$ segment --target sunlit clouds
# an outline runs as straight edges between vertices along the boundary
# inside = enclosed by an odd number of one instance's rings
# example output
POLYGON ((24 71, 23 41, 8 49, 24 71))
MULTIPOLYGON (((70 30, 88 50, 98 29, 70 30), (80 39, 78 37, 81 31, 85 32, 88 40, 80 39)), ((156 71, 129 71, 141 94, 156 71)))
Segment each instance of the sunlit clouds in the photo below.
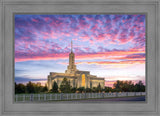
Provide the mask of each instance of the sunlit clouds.
POLYGON ((133 81, 142 80, 145 84, 145 39, 146 41, 145 32, 145 15, 127 15, 123 14, 119 15, 79 15, 75 14, 71 15, 38 15, 16 14, 15 19, 15 78, 43 79, 47 79, 47 75, 51 72, 64 72, 67 66, 68 62, 68 56, 70 52, 70 43, 72 39, 73 43, 73 52, 75 53, 77 69, 81 70, 88 70, 93 74, 111 81, 118 80, 135 80, 133 81))

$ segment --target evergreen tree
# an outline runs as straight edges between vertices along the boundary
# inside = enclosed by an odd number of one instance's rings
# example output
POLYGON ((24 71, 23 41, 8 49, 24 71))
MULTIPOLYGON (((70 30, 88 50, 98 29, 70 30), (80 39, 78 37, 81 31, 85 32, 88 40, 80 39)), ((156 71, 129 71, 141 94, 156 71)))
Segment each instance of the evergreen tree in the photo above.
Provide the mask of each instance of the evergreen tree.
POLYGON ((65 76, 60 86, 60 89, 62 93, 70 93, 71 91, 71 87, 69 82, 65 76))
POLYGON ((52 87, 52 90, 50 90, 54 93, 58 93, 58 86, 55 80, 52 87))
POLYGON ((99 83, 96 89, 96 92, 101 92, 102 90, 100 83, 99 83))

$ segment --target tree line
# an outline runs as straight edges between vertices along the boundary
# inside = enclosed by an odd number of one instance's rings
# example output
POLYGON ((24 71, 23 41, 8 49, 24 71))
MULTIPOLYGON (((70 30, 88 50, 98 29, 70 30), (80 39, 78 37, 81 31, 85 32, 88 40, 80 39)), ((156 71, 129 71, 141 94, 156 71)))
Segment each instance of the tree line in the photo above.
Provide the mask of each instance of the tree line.
POLYGON ((114 90, 113 88, 111 91, 111 92, 115 92, 113 91, 118 92, 145 92, 145 85, 141 82, 143 81, 140 81, 135 84, 131 81, 121 81, 117 80, 113 85, 114 90))
POLYGON ((30 82, 25 85, 20 83, 21 84, 16 84, 15 82, 15 93, 45 93, 43 92, 50 93, 71 93, 80 92, 78 93, 87 92, 145 92, 145 85, 141 82, 143 81, 139 81, 139 82, 135 84, 131 81, 123 81, 117 80, 113 85, 113 89, 112 87, 108 87, 102 88, 100 84, 100 82, 97 87, 90 88, 78 87, 80 88, 72 87, 71 88, 70 81, 69 82, 65 76, 64 79, 63 78, 61 85, 60 83, 60 87, 58 87, 58 85, 55 80, 53 83, 52 88, 53 89, 49 90, 48 91, 47 86, 44 86, 44 87, 34 83, 30 82))
POLYGON ((70 85, 70 82, 66 80, 68 79, 66 78, 64 78, 59 88, 58 87, 57 83, 54 81, 52 88, 50 91, 51 92, 56 93, 60 92, 65 93, 73 93, 77 92, 77 91, 81 93, 82 92, 145 92, 145 85, 141 82, 143 81, 139 81, 139 82, 135 84, 131 81, 123 81, 117 80, 113 85, 113 89, 112 87, 108 87, 102 88, 100 84, 100 82, 97 87, 89 88, 79 87, 81 88, 74 88, 73 86, 73 89, 70 85))
POLYGON ((64 93, 70 93, 81 92, 79 93, 86 92, 101 92, 102 88, 100 84, 100 82, 97 87, 90 88, 78 87, 80 88, 72 87, 71 88, 70 81, 69 82, 65 76, 64 79, 63 79, 61 84, 59 88, 58 89, 58 84, 54 81, 52 88, 50 91, 50 92, 57 93, 59 92, 64 93))
POLYGON ((15 92, 16 94, 25 93, 41 93, 48 92, 48 89, 46 85, 45 86, 41 86, 41 84, 37 83, 38 84, 34 83, 33 83, 30 81, 25 85, 21 83, 17 84, 16 82, 15 85, 15 92))

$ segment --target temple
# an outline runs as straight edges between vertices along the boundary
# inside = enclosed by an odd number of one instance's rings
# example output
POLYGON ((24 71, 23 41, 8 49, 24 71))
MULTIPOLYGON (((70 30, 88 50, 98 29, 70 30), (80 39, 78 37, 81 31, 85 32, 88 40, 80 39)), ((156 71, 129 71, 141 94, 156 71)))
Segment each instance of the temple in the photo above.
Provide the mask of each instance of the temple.
POLYGON ((71 51, 69 55, 69 64, 66 71, 65 72, 65 73, 50 72, 50 75, 49 73, 47 83, 48 86, 48 90, 52 89, 53 82, 56 81, 58 85, 59 88, 64 77, 66 77, 68 81, 70 81, 71 88, 72 87, 80 88, 78 87, 91 88, 96 87, 100 84, 103 89, 105 85, 105 81, 104 78, 98 78, 97 76, 93 75, 91 75, 89 71, 81 71, 76 68, 75 61, 75 55, 73 51, 73 45, 71 40, 71 51))

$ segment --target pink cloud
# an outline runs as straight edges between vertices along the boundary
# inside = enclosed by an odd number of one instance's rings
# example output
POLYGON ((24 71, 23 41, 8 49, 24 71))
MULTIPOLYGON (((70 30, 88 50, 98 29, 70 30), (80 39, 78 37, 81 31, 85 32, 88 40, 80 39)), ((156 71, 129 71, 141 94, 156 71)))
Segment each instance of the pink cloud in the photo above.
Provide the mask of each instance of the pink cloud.
POLYGON ((146 62, 143 60, 133 60, 129 61, 101 61, 97 62, 99 61, 89 62, 76 62, 76 64, 91 64, 102 65, 106 65, 119 64, 117 65, 122 64, 143 64, 146 62))
POLYGON ((93 38, 97 40, 99 41, 101 41, 105 40, 106 37, 105 34, 100 34, 97 36, 93 38))
POLYGON ((32 21, 38 23, 36 22, 40 22, 39 21, 33 18, 32 17, 32 21))
POLYGON ((44 19, 47 23, 50 19, 49 17, 44 17, 44 19))
POLYGON ((18 58, 15 58, 15 62, 19 62, 33 60, 53 60, 64 59, 68 59, 68 54, 66 53, 60 53, 62 54, 58 53, 60 54, 53 54, 47 55, 47 54, 43 56, 32 56, 32 58, 30 53, 30 56, 29 54, 27 58, 26 56, 20 58, 16 57, 18 58))

